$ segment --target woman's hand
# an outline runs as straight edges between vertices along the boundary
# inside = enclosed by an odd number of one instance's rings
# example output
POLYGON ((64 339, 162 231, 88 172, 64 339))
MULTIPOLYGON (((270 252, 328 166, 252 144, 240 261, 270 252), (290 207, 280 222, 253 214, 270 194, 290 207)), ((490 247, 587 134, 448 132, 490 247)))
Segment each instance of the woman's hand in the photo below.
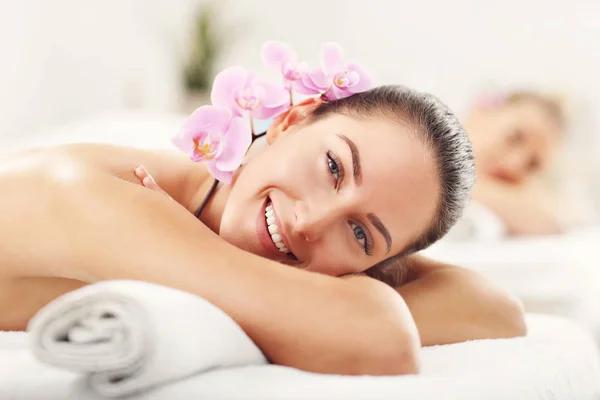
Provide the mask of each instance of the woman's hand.
POLYGON ((141 185, 160 194, 162 194, 170 198, 171 198, 167 192, 160 187, 156 181, 152 176, 147 170, 144 165, 140 165, 140 166, 136 168, 134 173, 139 180, 141 185))

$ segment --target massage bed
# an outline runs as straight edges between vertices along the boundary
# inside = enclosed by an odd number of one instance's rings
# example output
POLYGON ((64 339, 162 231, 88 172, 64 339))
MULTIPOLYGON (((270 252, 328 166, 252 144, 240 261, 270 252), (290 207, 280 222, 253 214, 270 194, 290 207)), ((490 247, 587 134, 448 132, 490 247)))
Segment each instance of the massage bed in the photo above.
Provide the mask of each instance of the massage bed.
POLYGON ((562 318, 532 314, 527 317, 528 335, 524 338, 474 341, 458 344, 430 347, 421 349, 422 369, 420 375, 388 377, 355 377, 315 374, 268 364, 253 343, 226 314, 202 299, 187 293, 142 282, 114 281, 95 284, 63 296, 40 312, 26 333, 5 332, 0 334, 0 399, 22 400, 97 399, 118 398, 160 400, 183 399, 283 399, 372 400, 478 399, 584 400, 600 398, 600 362, 594 341, 584 329, 562 318), (97 329, 106 319, 107 312, 113 316, 109 330, 97 329))

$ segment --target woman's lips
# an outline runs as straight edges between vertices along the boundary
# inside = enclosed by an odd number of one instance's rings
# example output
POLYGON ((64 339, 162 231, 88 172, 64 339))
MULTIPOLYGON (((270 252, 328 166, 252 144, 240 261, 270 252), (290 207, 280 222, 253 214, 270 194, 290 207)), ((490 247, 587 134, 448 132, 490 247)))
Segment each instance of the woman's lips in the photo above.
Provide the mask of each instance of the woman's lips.
POLYGON ((516 183, 517 181, 513 176, 501 170, 493 170, 489 172, 489 175, 499 180, 511 183, 516 183))

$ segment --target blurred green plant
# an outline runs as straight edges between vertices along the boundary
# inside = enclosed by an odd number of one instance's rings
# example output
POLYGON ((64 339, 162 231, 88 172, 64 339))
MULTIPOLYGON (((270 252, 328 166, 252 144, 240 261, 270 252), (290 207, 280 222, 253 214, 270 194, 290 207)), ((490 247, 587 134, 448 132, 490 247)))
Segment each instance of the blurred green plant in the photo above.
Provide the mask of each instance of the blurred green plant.
POLYGON ((214 77, 214 71, 216 63, 224 44, 226 35, 224 30, 220 28, 219 23, 217 9, 214 3, 211 3, 202 7, 198 12, 193 25, 193 30, 191 42, 192 46, 187 64, 184 71, 184 80, 186 88, 191 92, 198 91, 204 92, 209 90, 212 84, 214 77))

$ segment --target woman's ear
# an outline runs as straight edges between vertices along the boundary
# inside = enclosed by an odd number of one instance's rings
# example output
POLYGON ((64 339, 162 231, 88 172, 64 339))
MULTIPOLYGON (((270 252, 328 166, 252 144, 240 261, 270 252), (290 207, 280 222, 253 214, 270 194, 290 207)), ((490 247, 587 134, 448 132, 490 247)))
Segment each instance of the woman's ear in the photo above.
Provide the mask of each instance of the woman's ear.
POLYGON ((269 127, 267 131, 267 143, 271 144, 281 136, 287 133, 290 127, 302 123, 309 117, 312 112, 322 104, 322 99, 320 98, 311 98, 307 99, 302 102, 292 106, 291 108, 274 119, 273 123, 269 127))

